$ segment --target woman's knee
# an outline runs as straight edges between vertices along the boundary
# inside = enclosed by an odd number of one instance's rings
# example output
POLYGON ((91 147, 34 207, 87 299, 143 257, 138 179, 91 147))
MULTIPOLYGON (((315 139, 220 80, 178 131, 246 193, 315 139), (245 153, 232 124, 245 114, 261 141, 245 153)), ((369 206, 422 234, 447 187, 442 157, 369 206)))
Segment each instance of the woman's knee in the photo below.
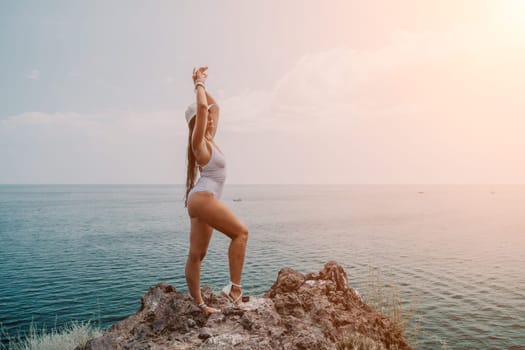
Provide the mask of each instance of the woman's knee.
POLYGON ((202 261, 206 255, 206 251, 197 251, 193 252, 190 252, 188 256, 188 260, 192 263, 198 263, 202 262, 202 261))
POLYGON ((239 235, 241 238, 242 239, 246 241, 248 240, 248 234, 249 236, 248 228, 246 226, 242 226, 240 231, 239 235))

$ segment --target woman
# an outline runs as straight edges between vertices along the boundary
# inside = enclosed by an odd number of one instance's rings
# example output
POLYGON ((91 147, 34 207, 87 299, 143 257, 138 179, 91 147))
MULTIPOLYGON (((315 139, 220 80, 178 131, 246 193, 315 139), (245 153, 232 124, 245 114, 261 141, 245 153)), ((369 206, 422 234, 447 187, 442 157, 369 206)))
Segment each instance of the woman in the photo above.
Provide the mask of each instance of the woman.
POLYGON ((207 66, 192 71, 196 95, 196 103, 192 103, 186 110, 186 119, 189 129, 187 160, 187 173, 185 202, 191 222, 190 245, 185 271, 186 278, 190 294, 199 307, 206 313, 221 312, 205 304, 200 291, 200 271, 201 263, 206 253, 213 229, 220 231, 230 238, 229 257, 230 283, 222 289, 222 294, 237 306, 242 305, 242 294, 241 277, 248 235, 248 229, 239 220, 229 208, 224 205, 220 200, 226 175, 226 167, 225 156, 213 141, 216 132, 219 115, 219 107, 216 102, 205 89, 206 74, 207 66), (200 177, 195 185, 197 166, 200 171, 200 177))

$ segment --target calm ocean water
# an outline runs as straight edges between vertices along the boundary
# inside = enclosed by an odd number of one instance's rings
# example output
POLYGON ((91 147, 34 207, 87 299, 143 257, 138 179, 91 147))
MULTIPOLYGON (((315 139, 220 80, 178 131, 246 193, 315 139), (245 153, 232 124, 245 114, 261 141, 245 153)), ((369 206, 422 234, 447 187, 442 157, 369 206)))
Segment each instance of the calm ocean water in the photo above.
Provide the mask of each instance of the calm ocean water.
MULTIPOLYGON (((330 186, 326 185, 254 185, 246 186, 226 185, 223 200, 249 228, 250 234, 243 278, 246 293, 259 296, 270 287, 281 267, 292 267, 302 272, 317 271, 329 260, 337 260, 348 270, 350 285, 365 294, 370 269, 378 268, 385 279, 396 282, 405 303, 418 299, 417 316, 420 322, 419 338, 424 349, 440 349, 445 342, 450 349, 525 349, 525 186, 365 185, 330 186), (239 196, 243 201, 232 201, 239 196)), ((188 246, 189 222, 182 200, 183 186, 45 185, 0 185, 0 323, 12 336, 27 330, 32 320, 38 325, 59 326, 71 320, 92 320, 106 327, 136 311, 147 288, 161 281, 166 281, 185 291, 184 267, 188 246)), ((227 257, 228 238, 215 231, 203 266, 201 282, 217 290, 228 282, 227 257)))

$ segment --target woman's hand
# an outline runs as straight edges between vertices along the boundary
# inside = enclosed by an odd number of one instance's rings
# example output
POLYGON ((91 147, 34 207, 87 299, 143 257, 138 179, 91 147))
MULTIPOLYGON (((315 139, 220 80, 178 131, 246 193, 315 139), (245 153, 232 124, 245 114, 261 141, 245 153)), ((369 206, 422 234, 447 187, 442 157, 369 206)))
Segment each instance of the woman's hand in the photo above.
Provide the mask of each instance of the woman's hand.
POLYGON ((195 84, 198 82, 206 83, 205 82, 208 75, 204 72, 208 69, 208 66, 203 66, 196 70, 197 69, 193 68, 192 76, 194 84, 195 84))

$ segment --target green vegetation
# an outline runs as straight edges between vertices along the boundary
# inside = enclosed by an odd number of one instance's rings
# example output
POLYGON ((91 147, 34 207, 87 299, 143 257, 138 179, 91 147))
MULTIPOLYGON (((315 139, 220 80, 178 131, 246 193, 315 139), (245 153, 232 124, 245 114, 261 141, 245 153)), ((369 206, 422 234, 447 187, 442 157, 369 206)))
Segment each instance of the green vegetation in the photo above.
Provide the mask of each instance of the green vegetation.
POLYGON ((54 328, 49 331, 44 327, 39 330, 31 323, 29 331, 27 335, 23 337, 19 336, 15 338, 7 336, 5 330, 1 329, 2 334, 8 338, 8 347, 0 345, 0 349, 11 350, 72 350, 76 347, 85 345, 87 341, 102 334, 102 330, 90 322, 75 322, 73 321, 60 329, 54 328))

